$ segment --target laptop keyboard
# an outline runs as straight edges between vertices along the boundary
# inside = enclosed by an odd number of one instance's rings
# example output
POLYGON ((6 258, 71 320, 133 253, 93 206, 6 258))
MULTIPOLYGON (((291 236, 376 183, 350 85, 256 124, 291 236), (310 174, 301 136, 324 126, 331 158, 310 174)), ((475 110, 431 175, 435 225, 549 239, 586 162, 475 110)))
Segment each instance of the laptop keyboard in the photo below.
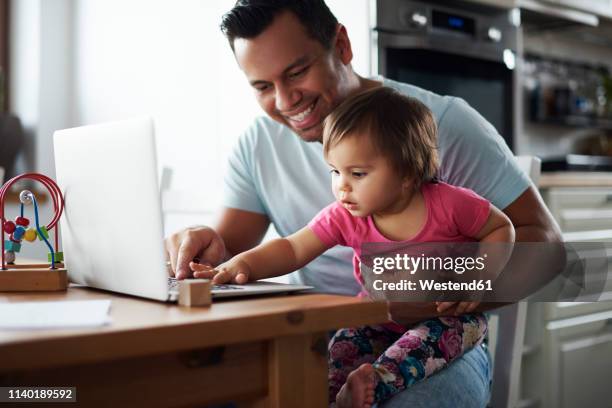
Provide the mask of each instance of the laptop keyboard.
MULTIPOLYGON (((211 290, 216 291, 237 290, 241 290, 245 288, 239 286, 223 284, 216 284, 212 286, 211 290)), ((179 280, 173 277, 168 277, 168 290, 174 292, 178 292, 179 286, 179 280)))

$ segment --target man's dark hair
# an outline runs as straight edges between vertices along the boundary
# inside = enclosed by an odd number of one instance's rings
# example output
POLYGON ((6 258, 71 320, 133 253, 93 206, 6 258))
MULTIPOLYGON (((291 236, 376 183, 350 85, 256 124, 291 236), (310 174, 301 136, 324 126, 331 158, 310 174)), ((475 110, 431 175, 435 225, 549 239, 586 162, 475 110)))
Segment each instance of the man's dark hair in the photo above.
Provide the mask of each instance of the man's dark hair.
POLYGON ((305 28, 310 37, 322 44, 326 49, 330 49, 335 35, 338 22, 323 0, 238 0, 230 11, 223 15, 222 22, 220 26, 221 30, 228 40, 233 51, 234 47, 234 39, 239 38, 250 39, 256 37, 266 29, 280 12, 289 11, 296 16, 305 28))

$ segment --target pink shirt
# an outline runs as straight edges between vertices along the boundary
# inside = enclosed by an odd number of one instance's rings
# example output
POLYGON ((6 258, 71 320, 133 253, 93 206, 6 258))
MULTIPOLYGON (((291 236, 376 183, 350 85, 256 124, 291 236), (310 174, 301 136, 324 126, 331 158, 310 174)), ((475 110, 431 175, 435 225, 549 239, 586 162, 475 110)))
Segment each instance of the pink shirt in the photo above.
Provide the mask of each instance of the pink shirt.
MULTIPOLYGON (((407 243, 422 242, 463 242, 475 241, 475 236, 485 224, 490 212, 490 202, 468 189, 454 186, 441 182, 424 184, 421 188, 427 210, 427 219, 421 229, 410 241, 403 241, 407 243)), ((330 247, 337 245, 352 247, 354 251, 353 265, 355 278, 363 285, 359 266, 362 244, 374 242, 395 242, 384 237, 377 229, 371 216, 361 218, 352 216, 340 203, 334 202, 322 210, 309 222, 308 226, 322 242, 330 247)))

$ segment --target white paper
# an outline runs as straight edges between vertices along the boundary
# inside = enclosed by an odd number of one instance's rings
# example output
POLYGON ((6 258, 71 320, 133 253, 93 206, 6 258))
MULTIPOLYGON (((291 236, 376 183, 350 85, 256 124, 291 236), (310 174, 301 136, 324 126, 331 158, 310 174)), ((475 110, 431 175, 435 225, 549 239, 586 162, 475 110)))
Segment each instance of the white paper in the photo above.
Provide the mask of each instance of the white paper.
POLYGON ((110 323, 110 318, 108 314, 111 302, 110 300, 84 300, 82 301, 25 302, 5 303, 0 303, 0 329, 42 329, 65 328, 96 327, 110 323))

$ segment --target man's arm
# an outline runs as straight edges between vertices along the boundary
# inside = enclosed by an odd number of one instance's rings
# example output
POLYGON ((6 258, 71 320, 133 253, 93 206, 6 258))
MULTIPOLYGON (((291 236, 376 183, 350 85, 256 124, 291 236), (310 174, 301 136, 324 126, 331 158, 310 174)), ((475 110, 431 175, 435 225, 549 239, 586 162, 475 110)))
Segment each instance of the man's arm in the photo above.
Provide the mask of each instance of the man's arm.
POLYGON ((510 219, 515 227, 516 237, 516 242, 548 242, 553 243, 562 242, 562 235, 560 229, 549 210, 545 205, 541 197, 534 187, 531 186, 507 207, 503 211, 510 219))
POLYGON ((233 256, 253 248, 261 242, 270 224, 269 218, 264 214, 231 208, 225 208, 223 211, 217 224, 216 230, 225 243, 225 255, 223 260, 227 260, 233 256))
MULTIPOLYGON (((526 191, 521 194, 518 198, 507 207, 503 211, 510 219, 515 229, 515 242, 537 242, 562 243, 562 235, 559 227, 534 186, 530 186, 526 191)), ((474 310, 482 312, 500 307, 510 303, 484 302, 474 310)), ((542 270, 544 268, 539 268, 538 259, 534 259, 530 267, 528 263, 524 270, 528 271, 538 269, 542 270)), ((540 254, 542 260, 547 263, 549 259, 560 260, 560 257, 554 257, 550 255, 540 254)), ((550 246, 550 251, 560 250, 559 246, 550 246)), ((498 283, 503 286, 512 283, 507 280, 498 283)), ((458 307, 456 313, 461 314, 466 311, 458 307)))
MULTIPOLYGON (((559 227, 534 187, 532 185, 507 207, 503 211, 511 220, 515 228, 516 242, 541 242, 558 243, 562 242, 562 236, 559 227)), ((437 311, 435 303, 424 302, 418 303, 400 302, 402 303, 390 303, 389 308, 390 317, 395 321, 402 324, 408 324, 443 315, 461 314, 459 310, 446 310, 441 313, 437 311)), ((510 303, 492 302, 483 302, 473 312, 483 312, 498 308, 510 303)))
POLYGON ((269 225, 269 221, 266 215, 258 213, 230 208, 225 208, 222 212, 216 230, 209 227, 202 226, 184 229, 168 237, 165 241, 165 245, 171 264, 171 273, 179 279, 183 279, 192 276, 192 271, 188 265, 196 257, 198 262, 215 266, 229 259, 234 254, 243 252, 256 246, 263 238, 269 225))

